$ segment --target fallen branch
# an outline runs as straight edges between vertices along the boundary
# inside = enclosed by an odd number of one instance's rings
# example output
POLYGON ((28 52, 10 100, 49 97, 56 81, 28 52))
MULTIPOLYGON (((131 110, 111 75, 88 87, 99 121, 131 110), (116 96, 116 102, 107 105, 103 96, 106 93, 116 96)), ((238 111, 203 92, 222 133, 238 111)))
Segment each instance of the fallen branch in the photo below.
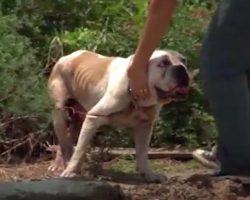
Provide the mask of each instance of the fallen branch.
MULTIPOLYGON (((172 151, 166 149, 158 148, 153 148, 152 150, 151 148, 148 154, 149 159, 160 159, 169 158, 179 160, 189 160, 193 158, 191 153, 189 152, 176 150, 172 151)), ((111 157, 114 158, 120 156, 135 156, 135 149, 133 148, 128 148, 122 149, 124 148, 119 149, 119 148, 117 149, 112 149, 108 152, 111 157)))
MULTIPOLYGON (((191 152, 185 151, 176 150, 172 151, 168 150, 164 148, 151 148, 148 154, 149 159, 160 159, 169 158, 179 160, 189 160, 193 159, 192 154, 191 152)), ((135 156, 135 149, 133 148, 112 148, 107 151, 107 157, 108 155, 109 159, 113 159, 120 156, 135 156)), ((56 145, 48 145, 50 146, 46 149, 49 151, 54 152, 57 150, 58 146, 56 145)), ((101 150, 99 149, 101 148, 95 147, 93 152, 98 152, 101 150)))
POLYGON ((33 119, 38 117, 36 116, 24 115, 26 116, 22 116, 12 117, 7 120, 3 122, 1 122, 0 127, 0 128, 5 127, 5 126, 18 120, 29 119, 33 118, 33 119))
POLYGON ((1 148, 0 155, 0 159, 1 157, 0 163, 8 163, 11 161, 16 161, 14 160, 25 162, 32 158, 32 155, 38 151, 38 156, 41 152, 42 154, 42 148, 44 153, 47 146, 46 141, 46 136, 40 131, 36 131, 38 132, 33 132, 19 138, 15 139, 8 139, 4 140, 4 139, 0 140, 0 150, 1 148))
POLYGON ((18 143, 7 150, 1 153, 0 156, 3 156, 7 154, 9 155, 12 151, 16 149, 20 146, 21 146, 26 143, 27 143, 27 142, 29 138, 27 138, 27 139, 23 141, 18 143))

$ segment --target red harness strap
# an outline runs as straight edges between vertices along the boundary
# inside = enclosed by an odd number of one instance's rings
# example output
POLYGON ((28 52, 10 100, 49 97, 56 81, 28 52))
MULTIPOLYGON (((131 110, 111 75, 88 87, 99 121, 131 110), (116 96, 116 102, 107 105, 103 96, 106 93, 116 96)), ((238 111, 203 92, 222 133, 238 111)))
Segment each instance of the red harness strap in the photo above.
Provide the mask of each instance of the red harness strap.
MULTIPOLYGON (((65 106, 62 108, 55 108, 58 109, 68 110, 72 111, 73 115, 77 115, 79 119, 83 119, 87 116, 86 115, 98 117, 107 117, 106 115, 90 114, 89 115, 87 111, 80 111, 76 109, 74 108, 76 107, 70 106, 65 106)), ((128 93, 131 97, 131 101, 135 109, 138 110, 140 109, 140 107, 137 102, 134 96, 132 95, 130 87, 128 89, 128 93)), ((83 108, 82 110, 84 110, 83 108)))
POLYGON ((81 116, 78 118, 84 119, 86 115, 87 116, 88 114, 88 116, 101 117, 107 117, 107 115, 103 115, 93 114, 89 114, 89 113, 85 111, 85 112, 78 111, 73 107, 68 106, 64 106, 63 110, 67 110, 67 109, 71 110, 74 115, 81 116))
POLYGON ((71 112, 75 115, 76 114, 86 116, 87 112, 81 112, 77 110, 73 107, 68 106, 64 106, 64 110, 68 110, 66 109, 73 111, 71 112))

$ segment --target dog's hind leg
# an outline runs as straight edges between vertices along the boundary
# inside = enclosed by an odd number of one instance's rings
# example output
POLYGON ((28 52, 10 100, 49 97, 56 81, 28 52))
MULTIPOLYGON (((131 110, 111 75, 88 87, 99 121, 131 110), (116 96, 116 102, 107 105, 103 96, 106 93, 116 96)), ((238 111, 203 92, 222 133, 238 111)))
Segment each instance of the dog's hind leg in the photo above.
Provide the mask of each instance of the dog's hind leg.
POLYGON ((53 125, 56 136, 58 140, 59 146, 54 163, 50 166, 49 166, 48 170, 52 171, 56 171, 64 169, 66 164, 70 158, 73 152, 73 143, 70 135, 68 131, 67 122, 67 113, 64 108, 65 104, 65 103, 69 97, 69 95, 63 81, 59 78, 55 78, 55 79, 50 81, 49 83, 50 95, 53 101, 54 101, 54 105, 55 107, 53 111, 53 125))
POLYGON ((82 124, 85 119, 86 111, 81 104, 74 99, 68 99, 66 104, 66 108, 68 115, 68 128, 71 139, 74 145, 76 145, 80 132, 82 125, 82 124))

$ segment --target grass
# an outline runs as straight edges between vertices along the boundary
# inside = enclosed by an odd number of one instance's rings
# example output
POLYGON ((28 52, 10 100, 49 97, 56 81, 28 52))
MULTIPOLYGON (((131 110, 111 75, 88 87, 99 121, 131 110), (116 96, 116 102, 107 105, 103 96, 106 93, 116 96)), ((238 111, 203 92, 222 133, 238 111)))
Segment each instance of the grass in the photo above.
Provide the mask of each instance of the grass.
MULTIPOLYGON (((163 159, 159 160, 150 160, 150 164, 155 172, 162 173, 181 173, 196 170, 203 169, 203 167, 198 163, 194 161, 193 160, 184 162, 166 159, 163 159)), ((133 159, 129 159, 123 158, 121 157, 111 164, 110 169, 114 170, 115 172, 130 173, 135 173, 136 171, 136 167, 135 160, 133 159)))

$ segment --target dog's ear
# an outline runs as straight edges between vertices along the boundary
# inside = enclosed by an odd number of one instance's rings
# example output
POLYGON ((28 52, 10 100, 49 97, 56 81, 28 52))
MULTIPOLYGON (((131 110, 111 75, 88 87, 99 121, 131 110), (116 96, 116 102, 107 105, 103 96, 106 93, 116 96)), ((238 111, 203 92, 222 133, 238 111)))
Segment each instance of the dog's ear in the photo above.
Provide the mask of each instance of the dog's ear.
POLYGON ((200 70, 201 69, 190 69, 189 72, 190 79, 192 79, 192 80, 199 74, 200 70))
POLYGON ((200 70, 201 69, 190 69, 189 71, 189 75, 191 84, 191 88, 193 88, 195 90, 200 91, 200 88, 198 84, 196 84, 198 83, 194 81, 195 77, 199 74, 200 70))
POLYGON ((180 60, 186 67, 188 65, 188 61, 186 57, 182 55, 180 55, 180 60))
POLYGON ((181 53, 176 51, 170 50, 169 52, 176 58, 184 65, 187 66, 188 65, 188 61, 187 57, 182 54, 181 53))

